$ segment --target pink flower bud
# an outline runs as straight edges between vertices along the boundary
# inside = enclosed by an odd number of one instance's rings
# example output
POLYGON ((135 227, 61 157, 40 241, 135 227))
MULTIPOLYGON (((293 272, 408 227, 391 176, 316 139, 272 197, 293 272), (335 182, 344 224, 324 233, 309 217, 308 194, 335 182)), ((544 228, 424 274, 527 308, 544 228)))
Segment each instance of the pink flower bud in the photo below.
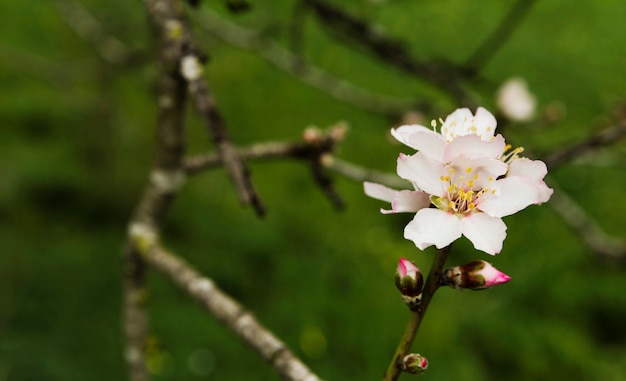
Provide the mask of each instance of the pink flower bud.
POLYGON ((508 282, 511 278, 498 270, 489 263, 482 260, 476 260, 463 265, 445 269, 441 278, 441 284, 460 289, 480 290, 490 288, 494 286, 508 282))
POLYGON ((424 373, 428 366, 428 360, 420 354, 409 354, 404 356, 401 361, 399 365, 400 369, 410 374, 417 375, 424 373))
POLYGON ((414 297, 421 295, 423 283, 423 277, 418 267, 414 263, 402 257, 399 261, 395 278, 396 287, 399 289, 403 296, 414 297))

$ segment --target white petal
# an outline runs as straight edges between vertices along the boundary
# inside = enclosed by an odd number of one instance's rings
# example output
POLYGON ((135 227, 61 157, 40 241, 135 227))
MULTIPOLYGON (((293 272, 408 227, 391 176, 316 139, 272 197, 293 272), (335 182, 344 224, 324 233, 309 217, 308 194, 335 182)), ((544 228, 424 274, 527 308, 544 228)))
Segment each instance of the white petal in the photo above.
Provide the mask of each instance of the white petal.
POLYGON ((411 156, 400 154, 397 161, 397 172, 399 176, 412 182, 420 190, 422 190, 432 195, 443 196, 443 190, 441 178, 444 168, 442 163, 432 159, 420 152, 411 156))
POLYGON ((473 244, 476 249, 480 250, 492 255, 498 254, 502 248, 503 242, 506 236, 506 226, 500 218, 492 217, 484 213, 475 213, 464 217, 461 221, 461 228, 462 234, 468 238, 473 244))
POLYGON ((513 177, 507 177, 496 181, 491 190, 495 190, 495 194, 484 195, 485 197, 478 206, 479 209, 491 216, 497 217, 501 217, 513 214, 523 209, 532 204, 539 204, 547 201, 553 192, 542 180, 534 180, 522 177, 515 176, 513 177))
POLYGON ((478 107, 475 116, 475 125, 479 131, 480 137, 484 140, 490 140, 494 135, 497 125, 497 121, 495 117, 489 111, 482 107, 478 107))
POLYGON ((404 190, 397 192, 392 202, 392 207, 391 211, 382 211, 386 214, 391 213, 412 212, 416 212, 423 208, 427 208, 430 204, 430 199, 428 194, 421 191, 404 190))
POLYGON ((446 144, 441 135, 426 127, 418 125, 404 125, 391 130, 391 134, 399 141, 408 146, 418 151, 420 151, 435 159, 441 160, 446 144))
POLYGON ((370 197, 383 201, 392 202, 395 196, 399 191, 392 189, 380 184, 369 182, 364 182, 363 185, 365 194, 370 197))
POLYGON ((522 157, 514 160, 510 163, 508 172, 507 176, 520 176, 527 177, 540 180, 544 178, 547 173, 547 168, 544 162, 537 160, 531 160, 527 158, 522 157))
POLYGON ((505 146, 504 138, 500 134, 491 140, 488 141, 482 140, 478 135, 470 134, 469 135, 459 136, 453 139, 447 146, 444 153, 443 160, 444 162, 448 162, 461 155, 477 157, 499 158, 502 154, 505 146))
POLYGON ((422 250, 429 246, 434 245, 440 249, 447 246, 461 236, 461 224, 458 218, 453 214, 448 213, 438 209, 426 208, 417 212, 413 220, 404 228, 404 237, 414 242, 417 247, 422 250))
POLYGON ((431 129, 420 125, 403 125, 397 128, 391 129, 391 135, 395 138, 400 142, 408 146, 417 150, 417 148, 412 146, 410 142, 410 136, 416 133, 421 133, 425 132, 434 133, 431 129))

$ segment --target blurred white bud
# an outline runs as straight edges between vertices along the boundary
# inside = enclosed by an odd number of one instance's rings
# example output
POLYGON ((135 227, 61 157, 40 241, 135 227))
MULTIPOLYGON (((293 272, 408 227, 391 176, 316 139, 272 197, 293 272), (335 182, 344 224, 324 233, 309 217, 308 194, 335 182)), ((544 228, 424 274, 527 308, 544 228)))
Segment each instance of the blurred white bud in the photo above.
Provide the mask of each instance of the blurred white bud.
POLYGON ((535 116, 536 100, 534 96, 528 89, 526 82, 522 79, 518 77, 513 77, 502 84, 497 93, 497 105, 504 116, 514 121, 521 122, 526 122, 531 120, 535 116))

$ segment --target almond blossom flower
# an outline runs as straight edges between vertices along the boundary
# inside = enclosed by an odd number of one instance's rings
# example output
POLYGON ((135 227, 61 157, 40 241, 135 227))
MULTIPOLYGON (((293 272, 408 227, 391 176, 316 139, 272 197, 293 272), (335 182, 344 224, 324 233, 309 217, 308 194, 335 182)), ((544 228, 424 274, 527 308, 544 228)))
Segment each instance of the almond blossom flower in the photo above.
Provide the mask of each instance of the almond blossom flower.
POLYGON ((416 212, 415 217, 405 228, 404 236, 422 250, 432 245, 443 248, 462 236, 466 236, 478 250, 494 255, 501 251, 506 232, 506 226, 501 218, 523 209, 529 205, 547 202, 553 191, 542 181, 547 172, 544 162, 518 157, 523 149, 511 149, 500 134, 494 136, 497 121, 485 108, 479 108, 474 116, 468 109, 458 109, 442 121, 440 133, 418 125, 402 126, 392 131, 393 136, 403 143, 419 151, 413 155, 400 154, 397 165, 397 174, 412 183, 415 191, 396 191, 377 184, 365 183, 365 192, 372 197, 393 203, 392 209, 383 213, 416 212), (428 195, 429 205, 424 202, 424 193, 428 195))
POLYGON ((517 77, 513 77, 508 80, 498 89, 497 96, 497 104, 500 110, 505 116, 514 121, 525 122, 532 120, 535 114, 536 102, 535 96, 530 92, 525 81, 521 78, 517 77))

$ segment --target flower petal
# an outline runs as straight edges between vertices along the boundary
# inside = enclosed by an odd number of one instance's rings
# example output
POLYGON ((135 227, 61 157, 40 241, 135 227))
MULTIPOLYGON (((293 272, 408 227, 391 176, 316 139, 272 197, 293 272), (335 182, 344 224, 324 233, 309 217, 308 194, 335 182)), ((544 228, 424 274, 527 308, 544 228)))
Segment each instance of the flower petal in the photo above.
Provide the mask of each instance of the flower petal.
POLYGON ((455 138, 449 143, 445 149, 443 157, 443 162, 448 162, 462 155, 473 157, 477 157, 500 158, 505 148, 505 139, 499 134, 487 141, 483 140, 478 135, 470 134, 469 135, 459 136, 455 138))
POLYGON ((544 162, 540 160, 531 160, 524 157, 520 157, 510 162, 509 169, 507 176, 518 176, 527 177, 540 180, 544 178, 547 173, 547 168, 544 162))
POLYGON ((430 205, 429 195, 424 192, 409 190, 404 190, 398 191, 380 184, 368 182, 364 182, 364 188, 365 194, 373 198, 391 203, 392 209, 390 210, 381 209, 381 213, 386 214, 406 212, 415 212, 430 205))
POLYGON ((411 212, 416 212, 423 208, 427 208, 430 204, 430 199, 428 194, 422 191, 402 190, 397 193, 392 202, 392 211, 383 211, 384 214, 392 213, 411 212))
POLYGON ((443 190, 441 178, 443 171, 443 166, 441 162, 432 159, 420 152, 411 156, 400 154, 397 161, 397 172, 399 176, 412 182, 415 187, 432 195, 443 196, 443 190))
POLYGON ((491 255, 497 254, 501 251, 507 228, 503 221, 499 218, 490 216, 484 213, 475 213, 464 217, 461 221, 461 228, 462 234, 468 238, 473 244, 476 249, 483 251, 491 255))
POLYGON ((426 127, 419 125, 404 125, 391 130, 391 133, 397 140, 410 147, 418 151, 420 151, 435 159, 441 160, 446 144, 441 135, 426 127))
POLYGON ((492 189, 496 192, 485 197, 478 206, 480 210, 494 217, 501 217, 513 214, 523 209, 532 204, 539 204, 547 201, 553 192, 542 180, 535 180, 518 176, 513 176, 498 180, 493 184, 492 189))
POLYGON ((404 228, 404 237, 414 242, 417 247, 422 250, 429 246, 434 245, 440 249, 447 246, 461 236, 461 225, 458 217, 453 214, 437 209, 429 208, 425 208, 417 212, 413 220, 404 228))
POLYGON ((391 203, 398 192, 397 190, 383 186, 385 185, 369 182, 364 182, 363 185, 365 194, 370 197, 380 200, 389 202, 391 203))

